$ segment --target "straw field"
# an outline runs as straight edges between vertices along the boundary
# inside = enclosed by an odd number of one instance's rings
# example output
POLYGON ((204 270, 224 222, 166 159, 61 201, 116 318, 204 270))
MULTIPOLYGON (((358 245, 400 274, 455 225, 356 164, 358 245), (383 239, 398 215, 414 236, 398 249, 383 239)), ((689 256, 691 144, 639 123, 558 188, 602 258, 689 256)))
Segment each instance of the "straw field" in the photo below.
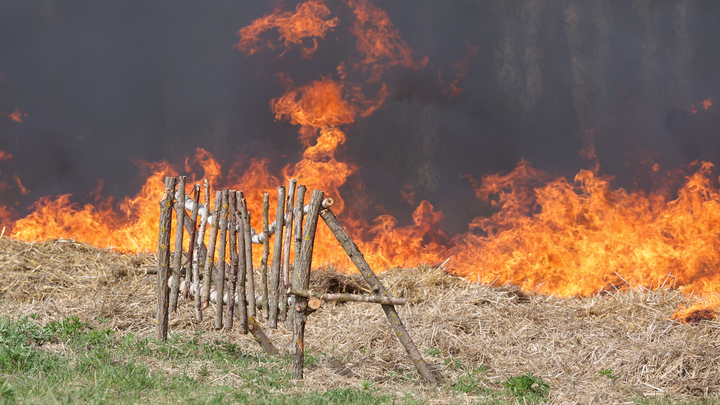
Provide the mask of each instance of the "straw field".
MULTIPOLYGON (((390 401, 430 403, 457 403, 495 401, 491 403, 529 402, 520 394, 513 397, 513 382, 522 377, 530 378, 541 398, 544 383, 549 389, 546 403, 670 403, 678 401, 715 403, 713 398, 720 387, 720 324, 714 320, 685 325, 669 319, 677 305, 688 304, 688 298, 676 290, 650 291, 628 289, 594 297, 562 299, 526 293, 511 286, 477 285, 446 274, 442 268, 421 267, 412 269, 390 269, 379 276, 393 295, 408 298, 410 303, 397 309, 425 359, 442 382, 435 388, 422 382, 390 328, 380 305, 363 303, 327 304, 309 317, 305 339, 309 362, 303 381, 285 381, 277 387, 278 396, 322 392, 349 387, 367 389, 390 401)), ((145 273, 156 265, 154 255, 126 255, 62 239, 33 244, 3 238, 0 242, 0 303, 2 314, 14 318, 36 314, 35 321, 42 325, 74 316, 94 327, 111 329, 117 337, 127 334, 150 338, 155 335, 155 276, 145 273)), ((199 336, 200 341, 222 340, 232 342, 252 356, 265 356, 250 335, 214 330, 210 315, 203 323, 192 322, 192 303, 181 300, 179 312, 170 316, 171 336, 199 336)), ((312 272, 311 290, 362 293, 366 287, 359 275, 346 275, 326 268, 312 272)), ((202 361, 186 363, 183 367, 156 359, 147 363, 152 372, 170 375, 184 373, 190 376, 208 374, 202 361)), ((276 331, 262 326, 286 359, 291 346, 291 333, 281 325, 276 331)), ((235 374, 204 382, 247 388, 248 384, 235 374)), ((63 351, 56 345, 48 344, 46 350, 63 351)))

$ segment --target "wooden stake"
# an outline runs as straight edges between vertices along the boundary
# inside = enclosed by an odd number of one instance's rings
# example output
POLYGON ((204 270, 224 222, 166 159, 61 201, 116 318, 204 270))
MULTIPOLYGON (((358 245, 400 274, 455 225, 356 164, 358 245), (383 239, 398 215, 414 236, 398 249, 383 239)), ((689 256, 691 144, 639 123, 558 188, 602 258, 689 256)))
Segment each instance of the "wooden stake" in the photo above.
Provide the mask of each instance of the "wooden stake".
POLYGON ((293 209, 295 189, 297 183, 297 179, 290 179, 287 194, 286 218, 285 223, 286 232, 284 237, 282 257, 282 275, 279 288, 280 294, 279 302, 280 308, 279 320, 283 320, 286 319, 287 309, 287 290, 289 286, 289 273, 290 251, 292 239, 293 223, 293 209))
MULTIPOLYGON (((196 287, 195 291, 200 291, 200 265, 203 261, 200 256, 200 247, 204 242, 204 238, 207 222, 208 215, 205 215, 201 221, 198 237, 198 242, 195 247, 195 257, 193 265, 194 282, 196 287)), ((201 294, 197 293, 195 295, 195 305, 196 321, 201 322, 203 319, 201 294)), ((205 208, 209 210, 210 194, 210 190, 208 181, 205 178, 204 183, 204 200, 205 208)), ((205 255, 207 257, 207 250, 205 255)))
POLYGON ((175 255, 173 265, 172 286, 170 291, 169 304, 169 308, 170 312, 176 312, 179 292, 180 273, 182 265, 184 228, 183 225, 185 221, 185 190, 186 176, 178 176, 178 193, 179 197, 177 200, 178 209, 176 209, 177 218, 176 219, 176 224, 175 255))
MULTIPOLYGON (((241 334, 247 334, 248 330, 248 319, 247 304, 245 299, 246 295, 246 280, 247 276, 246 255, 244 251, 244 247, 246 243, 244 228, 246 227, 245 220, 242 211, 235 213, 239 222, 238 239, 238 277, 237 286, 238 296, 243 299, 238 299, 237 319, 240 325, 241 334)), ((242 193, 238 191, 236 194, 236 210, 241 210, 243 205, 242 193)))
MULTIPOLYGON (((368 264, 363 255, 342 226, 330 208, 321 211, 320 214, 325 222, 333 233, 350 258, 356 266, 374 294, 389 298, 387 291, 368 264)), ((384 311, 389 320, 391 326, 410 357, 419 373, 424 379, 433 384, 437 384, 437 380, 433 375, 421 355, 403 324, 393 305, 381 305, 384 311)))
POLYGON ((167 339, 168 325, 168 309, 169 299, 168 276, 170 263, 170 249, 169 245, 172 221, 172 210, 174 199, 176 179, 172 177, 166 177, 165 182, 165 190, 162 201, 160 203, 160 212, 158 246, 157 296, 156 340, 164 341, 167 339))
MULTIPOLYGON (((237 224, 236 194, 235 190, 231 190, 228 195, 228 226, 229 234, 228 234, 230 257, 230 264, 228 274, 228 286, 227 288, 229 297, 235 297, 238 265, 239 260, 238 255, 237 237, 238 233, 237 224)), ((224 321, 224 329, 232 329, 235 304, 233 303, 225 306, 224 321)))
POLYGON ((252 255, 251 226, 251 215, 249 211, 248 213, 246 200, 243 197, 241 207, 241 213, 244 217, 244 231, 245 241, 244 250, 246 258, 247 288, 247 295, 248 306, 247 311, 248 317, 254 317, 256 314, 256 308, 254 275, 252 255))
POLYGON ((250 333, 254 336, 254 340, 265 350, 267 354, 272 355, 278 354, 278 351, 270 341, 265 333, 264 333, 259 324, 254 317, 250 317, 248 321, 250 333))
POLYGON ((289 294, 309 298, 316 298, 328 302, 332 301, 339 302, 364 302, 381 304, 386 305, 405 305, 407 301, 405 298, 399 298, 384 296, 368 295, 344 293, 323 293, 310 290, 299 290, 291 287, 288 292, 289 294))
MULTIPOLYGON (((324 192, 315 190, 311 197, 310 204, 310 208, 306 218, 299 263, 294 270, 293 288, 300 290, 308 290, 310 278, 309 275, 312 262, 312 255, 313 251, 315 234, 318 220, 318 216, 321 206, 324 192)), ((306 319, 307 298, 301 297, 296 297, 295 308, 293 333, 294 351, 293 355, 292 374, 294 379, 303 379, 304 355, 304 335, 306 319)))
MULTIPOLYGON (((218 221, 214 219, 210 232, 205 263, 203 270, 204 271, 203 278, 203 286, 201 291, 202 299, 202 309, 206 308, 209 304, 209 299, 211 283, 212 271, 214 263, 215 246, 217 241, 218 221)), ((215 219, 217 219, 220 211, 222 198, 222 192, 217 190, 216 194, 215 205, 213 215, 215 219)))
POLYGON ((273 257, 271 270, 269 291, 270 295, 269 306, 269 318, 268 323, 271 328, 277 328, 278 310, 278 300, 279 296, 278 292, 280 272, 282 249, 284 217, 285 197, 285 187, 281 185, 278 189, 278 199, 275 225, 275 242, 273 252, 273 257))
MULTIPOLYGON (((306 190, 306 185, 300 185, 297 190, 296 198, 293 216, 294 216, 294 245, 295 259, 293 268, 296 269, 298 268, 302 243, 302 223, 304 212, 304 202, 306 190)), ((294 326, 294 315, 296 311, 289 311, 286 320, 286 327, 291 330, 294 326)), ((293 308, 295 305, 295 296, 290 296, 289 308, 293 308)), ((295 277, 294 272, 291 278, 295 277)))
MULTIPOLYGON (((195 184, 193 191, 194 195, 193 200, 194 204, 191 216, 192 225, 192 229, 190 233, 187 257, 186 259, 187 275, 187 281, 191 282, 196 279, 194 256, 196 252, 195 243, 197 236, 197 219, 199 208, 199 201, 200 189, 199 184, 195 184)), ((186 301, 188 298, 189 288, 186 288, 183 297, 186 301)))
MULTIPOLYGON (((267 265, 269 253, 269 238, 263 238, 263 251, 261 261, 261 266, 260 270, 261 274, 262 294, 262 306, 265 319, 267 319, 269 307, 268 302, 268 290, 267 269, 267 265)), ((269 224, 268 214, 269 208, 269 193, 264 193, 263 198, 263 234, 268 236, 269 232, 268 228, 269 224)))
MULTIPOLYGON (((220 232, 218 248, 218 256, 217 279, 215 280, 216 290, 221 294, 223 294, 225 290, 225 266, 227 226, 228 202, 228 190, 225 188, 222 192, 221 210, 219 218, 219 225, 220 232)), ((223 324, 223 303, 220 299, 216 305, 215 329, 218 330, 222 328, 223 324)))

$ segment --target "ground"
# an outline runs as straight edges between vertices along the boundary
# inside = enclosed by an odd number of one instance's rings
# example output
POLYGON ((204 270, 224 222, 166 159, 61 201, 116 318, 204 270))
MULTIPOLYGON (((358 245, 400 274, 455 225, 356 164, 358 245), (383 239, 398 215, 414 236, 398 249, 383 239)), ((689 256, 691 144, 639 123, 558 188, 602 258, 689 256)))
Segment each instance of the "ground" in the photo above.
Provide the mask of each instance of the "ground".
MULTIPOLYGON (((669 319, 675 309, 689 299, 675 289, 652 291, 629 289, 587 298, 555 298, 520 291, 515 287, 472 284, 437 267, 387 270, 380 277, 393 295, 409 298, 409 304, 397 309, 422 354, 441 381, 438 387, 423 383, 393 333, 379 305, 363 303, 327 304, 309 317, 306 335, 306 369, 304 381, 289 378, 291 333, 282 325, 275 331, 261 324, 281 353, 268 357, 250 337, 237 331, 214 331, 211 309, 202 324, 192 321, 193 303, 181 300, 178 314, 171 314, 169 342, 154 341, 156 276, 147 273, 156 263, 154 255, 127 255, 66 240, 29 243, 2 238, 0 252, 0 400, 12 403, 98 402, 217 403, 546 403, 716 403, 720 382, 720 323, 711 319, 688 325, 669 319)), ((312 272, 312 290, 361 292, 366 286, 359 276, 323 269, 312 272)))

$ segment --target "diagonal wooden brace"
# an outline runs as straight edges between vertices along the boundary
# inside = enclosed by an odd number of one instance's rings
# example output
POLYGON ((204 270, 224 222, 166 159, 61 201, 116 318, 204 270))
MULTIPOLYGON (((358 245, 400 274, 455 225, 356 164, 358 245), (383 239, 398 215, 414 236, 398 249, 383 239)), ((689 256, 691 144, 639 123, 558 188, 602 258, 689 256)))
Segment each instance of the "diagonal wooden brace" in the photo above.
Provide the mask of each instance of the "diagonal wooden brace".
MULTIPOLYGON (((386 297, 389 297, 387 291, 370 267, 359 249, 342 226, 330 208, 321 210, 320 215, 333 233, 352 261, 356 266, 374 294, 386 297)), ((391 326, 401 343, 404 347, 419 373, 425 380, 433 384, 437 384, 437 380, 430 370, 417 348, 403 324, 394 306, 392 305, 381 305, 384 311, 389 320, 391 326)))

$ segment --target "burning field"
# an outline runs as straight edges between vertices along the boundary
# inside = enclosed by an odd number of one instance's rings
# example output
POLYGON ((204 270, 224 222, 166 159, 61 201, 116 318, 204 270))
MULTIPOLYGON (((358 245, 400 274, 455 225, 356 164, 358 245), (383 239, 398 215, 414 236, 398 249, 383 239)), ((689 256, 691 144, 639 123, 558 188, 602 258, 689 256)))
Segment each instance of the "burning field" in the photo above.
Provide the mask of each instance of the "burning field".
MULTIPOLYGON (((41 315, 49 320, 76 314, 84 319, 111 318, 114 330, 146 333, 152 322, 153 284, 145 269, 156 265, 158 210, 165 176, 188 176, 187 192, 205 178, 214 189, 243 189, 254 229, 261 229, 262 197, 294 179, 335 199, 334 211, 391 292, 412 302, 401 311, 416 342, 445 383, 441 397, 422 387, 424 398, 437 402, 482 366, 481 387, 500 391, 508 378, 534 372, 550 385, 552 402, 609 402, 645 395, 706 395, 718 389, 717 316, 720 306, 720 198, 718 116, 711 98, 720 87, 712 69, 717 52, 711 39, 720 16, 717 10, 683 0, 670 8, 644 1, 547 4, 541 0, 471 6, 457 1, 446 7, 422 1, 412 11, 370 0, 277 2, 241 8, 172 10, 151 6, 141 14, 155 17, 162 27, 138 17, 112 17, 120 5, 98 5, 96 17, 51 0, 12 9, 9 15, 35 15, 44 35, 18 34, 30 46, 42 50, 62 45, 76 52, 87 73, 64 72, 65 52, 43 54, 39 62, 15 50, 12 40, 0 40, 0 222, 3 227, 1 293, 8 312, 41 315), (51 85, 45 98, 22 92, 30 71, 51 85), (53 91, 77 101, 81 107, 52 98, 53 91), (128 21, 139 24, 132 35, 124 28, 128 21), (77 94, 60 84, 78 82, 77 94)), ((377 308, 359 303, 328 306, 310 317, 308 345, 321 355, 297 389, 336 387, 370 380, 392 393, 419 389, 417 381, 392 377, 412 370, 377 308)), ((320 224, 313 254, 315 268, 314 282, 318 289, 364 291, 352 265, 328 228, 320 224)), ((179 331, 208 330, 210 325, 192 323, 189 305, 170 327, 179 331)), ((270 334, 280 347, 289 347, 289 335, 281 328, 270 334)), ((231 331, 231 337, 252 346, 251 339, 231 331)), ((255 245, 253 256, 259 269, 262 246, 255 245)), ((481 388, 465 395, 482 397, 481 388)))
MULTIPOLYGON (((532 372, 550 386, 549 403, 617 403, 652 398, 698 398, 716 391, 720 385, 717 342, 719 332, 716 320, 689 325, 669 319, 676 307, 687 303, 687 297, 676 289, 664 288, 654 291, 630 287, 586 298, 561 298, 524 292, 515 286, 490 286, 447 274, 440 266, 389 270, 380 277, 392 295, 409 298, 410 304, 397 309, 434 373, 442 380, 438 388, 423 384, 389 326, 379 305, 362 303, 328 304, 309 317, 305 348, 314 359, 305 372, 304 380, 276 391, 296 394, 370 385, 399 401, 412 399, 432 403, 451 403, 487 400, 504 390, 503 381, 532 372)), ((67 240, 54 240, 32 244, 4 238, 0 243, 2 310, 15 316, 36 314, 43 324, 77 315, 99 329, 109 328, 122 335, 154 336, 155 300, 155 276, 145 272, 156 267, 154 255, 127 255, 67 240)), ((214 331, 211 318, 202 323, 193 322, 193 302, 181 301, 178 314, 171 319, 170 327, 174 336, 189 336, 202 331, 202 342, 226 338, 238 344, 244 352, 259 356, 263 352, 250 335, 241 335, 237 328, 230 331, 214 331)), ((361 293, 368 289, 359 275, 346 275, 331 269, 320 269, 312 273, 311 290, 361 293)), ((204 363, 193 363, 187 368, 155 361, 150 363, 152 372, 197 376, 204 363)), ((281 324, 277 330, 266 330, 282 354, 290 348, 291 333, 281 324)), ((221 383, 243 388, 243 383, 232 379, 221 383)))

